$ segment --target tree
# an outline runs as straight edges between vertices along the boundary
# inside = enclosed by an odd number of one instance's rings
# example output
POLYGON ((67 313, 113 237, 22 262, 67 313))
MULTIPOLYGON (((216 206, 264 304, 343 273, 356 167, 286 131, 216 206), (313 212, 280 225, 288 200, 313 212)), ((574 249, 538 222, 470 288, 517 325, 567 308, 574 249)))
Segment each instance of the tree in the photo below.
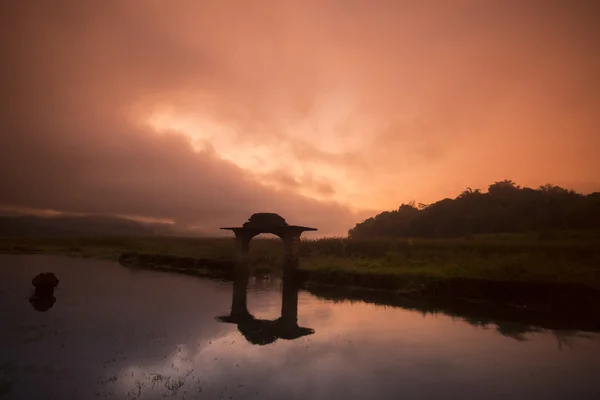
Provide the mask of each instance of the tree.
POLYGON ((428 205, 412 202, 401 205, 397 210, 383 212, 358 224, 348 232, 350 237, 448 237, 481 233, 521 232, 552 229, 600 229, 600 193, 595 193, 585 196, 559 186, 547 184, 534 189, 516 185, 512 180, 502 180, 489 185, 487 194, 478 189, 467 188, 454 199, 444 199, 428 205))
POLYGON ((493 196, 498 195, 502 195, 511 194, 520 189, 521 188, 511 180, 507 180, 499 181, 495 182, 488 187, 488 193, 493 196))

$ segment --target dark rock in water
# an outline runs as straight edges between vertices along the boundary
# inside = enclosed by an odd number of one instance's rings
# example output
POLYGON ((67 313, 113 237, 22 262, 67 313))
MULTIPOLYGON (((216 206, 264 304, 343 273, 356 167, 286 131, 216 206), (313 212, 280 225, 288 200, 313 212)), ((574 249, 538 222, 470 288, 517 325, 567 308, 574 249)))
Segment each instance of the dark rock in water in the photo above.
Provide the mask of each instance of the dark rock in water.
POLYGON ((42 273, 38 275, 32 279, 32 283, 36 288, 50 288, 54 289, 58 285, 59 281, 57 277, 53 273, 47 272, 49 273, 42 273))
POLYGON ((34 309, 40 312, 45 312, 49 310, 53 306, 57 299, 52 295, 40 295, 36 293, 29 300, 30 304, 32 305, 34 309))
POLYGON ((37 296, 41 296, 46 295, 50 296, 53 295, 54 290, 57 286, 59 282, 58 278, 52 273, 41 273, 32 279, 32 283, 35 288, 35 292, 37 296))
POLYGON ((250 220, 242 225, 245 227, 271 227, 288 226, 288 225, 285 219, 279 215, 275 213, 255 213, 248 219, 250 220))
POLYGON ((54 290, 57 286, 59 282, 58 278, 52 273, 48 272, 46 273, 41 273, 32 279, 32 283, 35 288, 34 294, 30 297, 29 301, 35 310, 42 312, 48 311, 53 306, 56 301, 54 295, 54 290))

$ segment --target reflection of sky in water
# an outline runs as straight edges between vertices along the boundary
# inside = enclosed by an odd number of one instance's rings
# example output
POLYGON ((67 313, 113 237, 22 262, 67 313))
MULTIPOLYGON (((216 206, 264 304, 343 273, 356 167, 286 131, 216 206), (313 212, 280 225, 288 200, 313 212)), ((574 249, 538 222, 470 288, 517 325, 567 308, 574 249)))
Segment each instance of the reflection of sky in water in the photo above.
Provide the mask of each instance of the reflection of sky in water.
MULTIPOLYGON (((420 313, 403 309, 348 302, 335 304, 301 292, 299 299, 299 325, 314 329, 316 334, 291 341, 281 340, 266 346, 255 346, 247 342, 232 324, 219 323, 213 318, 229 312, 232 285, 164 273, 128 270, 108 262, 41 256, 0 256, 0 399, 3 389, 7 399, 163 398, 171 394, 175 398, 366 399, 426 398, 521 399, 598 399, 600 384, 596 377, 600 367, 600 335, 592 334, 590 338, 573 337, 561 350, 552 333, 527 333, 527 342, 500 335, 495 329, 477 327, 441 314, 424 316, 420 313), (58 302, 46 313, 35 312, 28 302, 32 276, 46 270, 54 271, 61 280, 55 294, 58 302)), ((280 294, 273 290, 250 291, 248 298, 249 309, 258 318, 278 318, 281 305, 280 294)))

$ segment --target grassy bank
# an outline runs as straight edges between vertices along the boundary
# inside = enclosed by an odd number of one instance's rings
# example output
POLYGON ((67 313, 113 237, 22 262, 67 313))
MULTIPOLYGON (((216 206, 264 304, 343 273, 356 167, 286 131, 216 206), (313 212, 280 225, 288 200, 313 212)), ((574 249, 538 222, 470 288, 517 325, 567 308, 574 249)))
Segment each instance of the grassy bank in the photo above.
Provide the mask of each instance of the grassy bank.
MULTIPOLYGON (((335 238, 303 241, 300 248, 301 262, 300 268, 323 281, 343 280, 344 276, 381 278, 388 277, 398 280, 421 282, 459 278, 484 279, 510 281, 578 284, 600 289, 600 241, 597 235, 586 235, 575 232, 558 236, 522 235, 492 235, 446 240, 421 239, 417 240, 352 240, 335 238)), ((232 238, 195 238, 150 237, 144 238, 0 238, 0 253, 41 253, 100 258, 117 260, 121 254, 127 252, 207 259, 219 261, 234 261, 236 248, 232 238)), ((257 238, 251 242, 251 258, 253 267, 261 273, 278 273, 283 251, 281 242, 277 239, 266 239, 257 238)))

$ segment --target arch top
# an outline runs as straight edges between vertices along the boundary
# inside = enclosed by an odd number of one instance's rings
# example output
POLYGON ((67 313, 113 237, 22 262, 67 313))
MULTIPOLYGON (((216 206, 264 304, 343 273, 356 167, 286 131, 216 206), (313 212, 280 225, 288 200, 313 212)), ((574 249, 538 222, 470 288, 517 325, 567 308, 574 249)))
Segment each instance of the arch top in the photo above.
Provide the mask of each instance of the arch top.
POLYGON ((269 233, 283 238, 291 236, 299 236, 306 231, 316 231, 316 228, 294 225, 288 225, 286 221, 282 217, 277 214, 271 213, 258 213, 252 215, 248 221, 239 227, 224 227, 219 229, 233 231, 236 237, 252 237, 264 233, 269 233))
POLYGON ((233 231, 236 236, 255 236, 260 234, 265 233, 273 234, 280 237, 292 235, 299 235, 306 231, 317 231, 316 228, 292 225, 286 225, 288 226, 276 227, 224 227, 219 229, 225 230, 229 230, 233 231))

